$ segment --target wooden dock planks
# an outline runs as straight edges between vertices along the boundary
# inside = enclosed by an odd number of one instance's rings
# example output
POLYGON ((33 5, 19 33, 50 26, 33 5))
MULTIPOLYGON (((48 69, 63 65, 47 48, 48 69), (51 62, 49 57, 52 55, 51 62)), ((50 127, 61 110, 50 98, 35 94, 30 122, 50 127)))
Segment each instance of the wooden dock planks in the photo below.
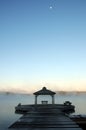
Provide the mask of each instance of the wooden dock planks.
POLYGON ((34 111, 29 112, 25 114, 17 121, 8 128, 12 128, 13 130, 13 128, 18 129, 18 130, 22 128, 22 130, 81 130, 83 129, 79 128, 79 126, 73 121, 62 112, 58 109, 56 109, 52 107, 47 109, 47 107, 43 109, 43 107, 41 107, 37 109, 36 107, 36 111, 34 108, 34 111))

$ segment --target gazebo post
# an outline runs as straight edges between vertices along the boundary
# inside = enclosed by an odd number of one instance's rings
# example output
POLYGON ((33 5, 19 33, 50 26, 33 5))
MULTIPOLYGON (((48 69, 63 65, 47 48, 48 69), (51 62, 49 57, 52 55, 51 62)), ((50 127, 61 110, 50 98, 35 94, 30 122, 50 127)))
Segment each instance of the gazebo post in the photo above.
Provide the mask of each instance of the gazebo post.
POLYGON ((56 103, 54 101, 54 95, 52 95, 52 104, 56 103))
POLYGON ((37 95, 35 95, 35 104, 37 104, 37 95))

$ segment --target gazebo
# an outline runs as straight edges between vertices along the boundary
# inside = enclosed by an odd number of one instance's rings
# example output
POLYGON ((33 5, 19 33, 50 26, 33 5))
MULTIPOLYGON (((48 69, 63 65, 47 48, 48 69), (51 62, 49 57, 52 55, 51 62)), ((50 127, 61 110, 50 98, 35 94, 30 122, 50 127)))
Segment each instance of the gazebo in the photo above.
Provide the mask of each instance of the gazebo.
MULTIPOLYGON (((36 95, 35 96, 35 104, 37 104, 37 97, 40 95, 50 95, 52 98, 52 104, 56 103, 55 102, 54 99, 55 101, 54 96, 56 93, 50 90, 49 90, 45 87, 42 88, 42 89, 32 94, 36 95)), ((47 104, 47 101, 42 101, 42 104, 46 104, 45 103, 47 104)))

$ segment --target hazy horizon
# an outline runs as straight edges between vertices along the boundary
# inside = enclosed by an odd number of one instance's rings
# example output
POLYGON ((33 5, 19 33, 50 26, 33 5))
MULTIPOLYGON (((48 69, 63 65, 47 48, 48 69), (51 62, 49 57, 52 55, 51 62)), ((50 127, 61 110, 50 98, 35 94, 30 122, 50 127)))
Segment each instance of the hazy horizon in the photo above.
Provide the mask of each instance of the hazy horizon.
MULTIPOLYGON (((16 88, 18 89, 4 89, 0 90, 0 93, 11 94, 33 94, 35 92, 40 90, 41 89, 43 88, 37 89, 36 91, 32 90, 34 91, 23 90, 25 89, 20 89, 16 88)), ((58 94, 63 94, 63 95, 68 93, 72 94, 70 93, 74 94, 72 93, 76 94, 81 93, 86 93, 86 91, 74 90, 70 91, 72 90, 67 91, 69 90, 56 90, 53 92, 56 92, 56 94, 60 93, 58 94)), ((54 90, 48 89, 52 91, 54 90)))

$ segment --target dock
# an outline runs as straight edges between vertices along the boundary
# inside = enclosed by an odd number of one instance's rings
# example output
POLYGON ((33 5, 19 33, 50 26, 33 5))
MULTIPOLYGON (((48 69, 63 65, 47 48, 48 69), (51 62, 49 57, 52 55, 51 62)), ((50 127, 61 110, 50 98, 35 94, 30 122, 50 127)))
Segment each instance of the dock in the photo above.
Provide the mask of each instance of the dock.
POLYGON ((79 125, 68 116, 67 113, 69 113, 74 110, 75 107, 72 104, 71 106, 71 102, 67 101, 63 104, 55 104, 55 97, 54 99, 55 92, 53 92, 50 90, 49 90, 45 87, 42 88, 42 89, 34 93, 35 97, 35 104, 31 105, 24 105, 18 104, 17 108, 16 106, 15 108, 15 112, 17 113, 21 113, 24 115, 20 117, 22 118, 20 118, 14 123, 9 127, 10 129, 21 130, 82 130, 79 125), (48 104, 48 101, 42 101, 42 104, 38 104, 37 99, 39 95, 48 95, 52 97, 52 100, 51 104, 48 104))
POLYGON ((22 130, 41 130, 39 129, 45 130, 43 129, 48 130, 82 130, 77 124, 66 115, 58 109, 53 109, 52 107, 47 109, 47 105, 46 108, 43 109, 43 107, 39 107, 41 108, 37 110, 37 109, 31 112, 29 112, 21 117, 21 118, 9 127, 10 128, 18 128, 16 129, 20 128, 18 129, 22 128, 22 130))
POLYGON ((35 109, 36 110, 37 108, 37 110, 41 108, 42 110, 42 108, 45 109, 46 109, 46 105, 47 107, 47 109, 53 108, 54 109, 58 109, 62 111, 62 112, 69 113, 75 112, 75 106, 73 105, 59 104, 38 104, 34 105, 34 104, 29 105, 31 104, 27 105, 22 105, 18 104, 15 108, 15 113, 20 113, 21 114, 29 112, 34 110, 35 109))

